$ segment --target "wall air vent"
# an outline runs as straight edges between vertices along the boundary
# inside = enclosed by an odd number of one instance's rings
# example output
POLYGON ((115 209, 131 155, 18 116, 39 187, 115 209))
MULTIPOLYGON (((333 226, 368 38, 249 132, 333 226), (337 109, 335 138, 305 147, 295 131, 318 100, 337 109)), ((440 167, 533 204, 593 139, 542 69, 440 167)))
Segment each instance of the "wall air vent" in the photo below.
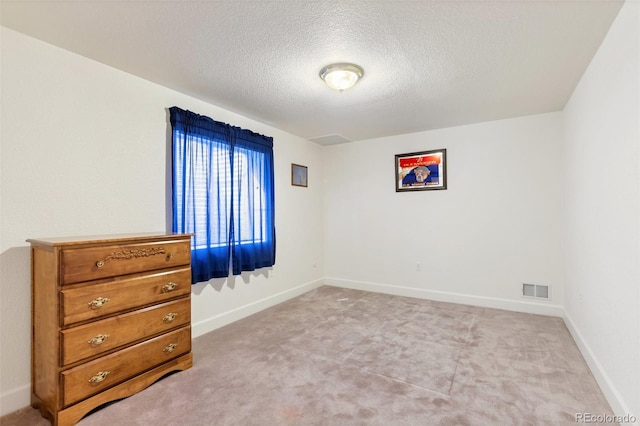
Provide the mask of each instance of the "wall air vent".
POLYGON ((531 284, 523 283, 522 286, 522 291, 523 297, 529 297, 548 300, 550 299, 550 294, 548 286, 544 285, 531 284))

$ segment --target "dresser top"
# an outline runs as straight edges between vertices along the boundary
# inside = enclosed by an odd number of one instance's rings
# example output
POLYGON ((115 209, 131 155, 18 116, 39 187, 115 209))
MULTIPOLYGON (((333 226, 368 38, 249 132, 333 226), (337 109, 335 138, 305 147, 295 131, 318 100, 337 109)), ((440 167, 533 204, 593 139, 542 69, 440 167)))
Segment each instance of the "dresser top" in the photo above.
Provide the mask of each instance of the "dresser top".
POLYGON ((136 233, 124 234, 102 235, 65 237, 43 238, 26 239, 26 241, 33 245, 56 246, 62 246, 82 244, 122 243, 133 241, 156 241, 160 239, 165 240, 177 240, 192 236, 194 234, 178 234, 162 232, 150 232, 146 233, 136 233))

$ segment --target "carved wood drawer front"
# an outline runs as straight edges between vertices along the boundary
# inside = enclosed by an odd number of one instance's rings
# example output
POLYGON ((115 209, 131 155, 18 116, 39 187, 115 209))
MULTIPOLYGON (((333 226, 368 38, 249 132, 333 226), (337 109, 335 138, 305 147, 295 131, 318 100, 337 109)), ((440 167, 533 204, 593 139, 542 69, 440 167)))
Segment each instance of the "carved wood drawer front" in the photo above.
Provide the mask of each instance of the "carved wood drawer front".
POLYGON ((127 274, 186 265, 190 264, 190 241, 167 241, 141 244, 127 244, 75 249, 71 248, 62 250, 61 268, 62 284, 76 283, 127 274))
POLYGON ((62 319, 62 325, 68 325, 82 321, 90 320, 153 303, 159 302, 190 294, 191 288, 191 271, 189 266, 174 270, 158 272, 152 274, 146 273, 129 276, 121 278, 116 281, 111 280, 71 287, 67 286, 61 291, 62 319))
POLYGON ((124 314, 68 329, 62 331, 62 364, 67 365, 88 358, 93 357, 122 346, 190 323, 190 301, 188 297, 183 299, 124 314))
POLYGON ((62 399, 65 407, 102 391, 169 360, 189 352, 191 348, 191 327, 184 328, 171 332, 81 365, 77 367, 61 372, 63 392, 62 399))

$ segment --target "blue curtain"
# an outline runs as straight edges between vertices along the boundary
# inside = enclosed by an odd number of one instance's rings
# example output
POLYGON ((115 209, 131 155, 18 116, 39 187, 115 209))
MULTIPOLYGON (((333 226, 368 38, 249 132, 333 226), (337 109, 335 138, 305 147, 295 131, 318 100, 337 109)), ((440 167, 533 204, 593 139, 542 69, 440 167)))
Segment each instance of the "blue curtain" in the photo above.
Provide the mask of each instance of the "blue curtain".
POLYGON ((234 275, 275 264, 274 181, 273 156, 273 139, 175 107, 171 107, 172 144, 173 232, 195 234, 192 243, 192 282, 207 281, 212 278, 227 277, 231 268, 234 275))

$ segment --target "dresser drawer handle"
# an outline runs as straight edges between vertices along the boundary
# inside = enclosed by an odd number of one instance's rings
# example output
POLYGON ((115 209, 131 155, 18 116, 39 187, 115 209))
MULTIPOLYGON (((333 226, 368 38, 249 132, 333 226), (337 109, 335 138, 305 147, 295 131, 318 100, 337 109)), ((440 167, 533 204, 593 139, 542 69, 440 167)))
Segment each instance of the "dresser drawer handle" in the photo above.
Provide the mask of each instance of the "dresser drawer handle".
POLYGON ((168 323, 172 322, 177 316, 179 314, 173 312, 168 314, 163 317, 163 322, 168 323))
POLYGON ((97 261, 96 264, 97 267, 100 268, 104 267, 105 264, 104 261, 100 260, 101 261, 97 261))
POLYGON ((107 376, 112 372, 108 371, 102 371, 100 372, 99 372, 88 380, 91 383, 99 383, 105 380, 107 376))
POLYGON ((163 352, 167 353, 167 354, 172 352, 176 349, 177 345, 176 343, 172 343, 168 345, 163 349, 163 352))
POLYGON ((171 260, 174 256, 174 254, 175 253, 172 252, 168 253, 167 258, 167 260, 171 260))
POLYGON ((99 297, 95 299, 88 303, 88 306, 93 309, 97 309, 102 307, 107 303, 110 301, 110 298, 99 297))
POLYGON ((178 284, 173 282, 169 282, 162 287, 162 292, 165 293, 170 292, 174 290, 178 287, 178 284))
POLYGON ((106 339, 110 337, 110 335, 108 334, 99 334, 89 340, 88 343, 89 345, 96 346, 100 345, 105 342, 106 339))

